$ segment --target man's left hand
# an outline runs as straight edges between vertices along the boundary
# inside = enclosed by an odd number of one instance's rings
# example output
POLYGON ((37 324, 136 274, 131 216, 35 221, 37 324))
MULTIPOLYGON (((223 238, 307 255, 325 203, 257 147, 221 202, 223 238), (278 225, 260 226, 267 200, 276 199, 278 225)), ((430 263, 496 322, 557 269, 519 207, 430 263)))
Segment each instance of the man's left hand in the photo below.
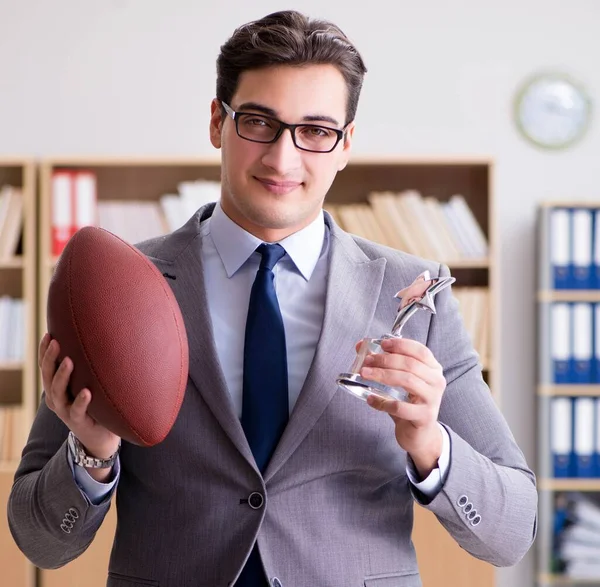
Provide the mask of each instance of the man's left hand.
POLYGON ((363 377, 406 390, 409 395, 407 401, 388 400, 375 396, 368 397, 368 404, 378 410, 388 413, 395 423, 395 434, 398 444, 410 455, 421 478, 425 479, 437 465, 438 460, 442 452, 443 438, 438 422, 441 401, 446 385, 442 367, 435 358, 429 348, 416 340, 401 338, 382 340, 383 353, 368 355, 360 372, 363 377))

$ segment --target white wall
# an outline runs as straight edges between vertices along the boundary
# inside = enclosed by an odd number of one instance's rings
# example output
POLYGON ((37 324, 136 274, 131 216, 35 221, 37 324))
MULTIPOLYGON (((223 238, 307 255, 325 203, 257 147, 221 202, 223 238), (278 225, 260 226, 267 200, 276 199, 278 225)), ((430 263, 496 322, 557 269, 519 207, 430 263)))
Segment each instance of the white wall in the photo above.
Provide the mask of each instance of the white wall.
MULTIPOLYGON (((528 146, 518 136, 511 121, 512 98, 521 79, 542 68, 560 68, 581 80, 597 103, 600 97, 600 3, 590 0, 506 0, 502 2, 375 0, 354 5, 345 0, 295 1, 292 7, 336 21, 359 46, 369 69, 358 114, 355 150, 358 154, 435 155, 492 155, 497 162, 496 193, 498 232, 501 246, 502 392, 504 412, 531 465, 534 461, 534 215, 538 201, 557 198, 600 199, 600 177, 597 171, 600 152, 600 127, 597 120, 583 143, 564 153, 543 153, 528 146)), ((199 0, 0 0, 0 154, 51 155, 96 154, 151 155, 215 155, 207 138, 209 103, 214 94, 215 62, 219 46, 239 24, 290 5, 269 0, 210 2, 199 0)), ((502 587, 526 587, 533 584, 533 556, 513 569, 500 571, 502 587)))

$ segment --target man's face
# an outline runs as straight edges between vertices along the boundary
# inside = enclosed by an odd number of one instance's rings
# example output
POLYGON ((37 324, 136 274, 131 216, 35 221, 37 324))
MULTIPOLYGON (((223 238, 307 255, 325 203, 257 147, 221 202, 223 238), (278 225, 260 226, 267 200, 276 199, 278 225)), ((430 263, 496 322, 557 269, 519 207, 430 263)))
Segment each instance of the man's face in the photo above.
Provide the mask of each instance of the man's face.
MULTIPOLYGON (((349 156, 354 125, 349 125, 346 136, 331 153, 317 153, 298 150, 294 144, 290 131, 286 129, 275 143, 265 144, 248 141, 237 135, 234 121, 229 116, 221 117, 221 104, 213 99, 210 129, 211 143, 222 150, 222 194, 221 205, 228 216, 247 231, 268 242, 279 240, 305 227, 316 218, 337 172, 345 167, 349 156)), ((300 67, 280 66, 244 72, 240 78, 238 88, 229 105, 235 111, 253 112, 257 114, 269 113, 276 118, 289 124, 308 123, 342 129, 346 116, 347 90, 345 80, 337 68, 331 65, 309 65, 300 67)))

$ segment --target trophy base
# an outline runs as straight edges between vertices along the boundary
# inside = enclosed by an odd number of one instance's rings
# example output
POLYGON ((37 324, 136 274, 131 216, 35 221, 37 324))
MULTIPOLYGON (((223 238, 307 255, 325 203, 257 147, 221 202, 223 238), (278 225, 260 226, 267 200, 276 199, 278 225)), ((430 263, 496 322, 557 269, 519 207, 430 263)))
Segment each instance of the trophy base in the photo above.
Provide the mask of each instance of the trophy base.
POLYGON ((366 379, 355 373, 341 373, 336 380, 341 387, 350 393, 366 402, 368 397, 372 395, 388 400, 389 399, 401 401, 407 401, 408 395, 405 391, 397 389, 382 383, 366 379))

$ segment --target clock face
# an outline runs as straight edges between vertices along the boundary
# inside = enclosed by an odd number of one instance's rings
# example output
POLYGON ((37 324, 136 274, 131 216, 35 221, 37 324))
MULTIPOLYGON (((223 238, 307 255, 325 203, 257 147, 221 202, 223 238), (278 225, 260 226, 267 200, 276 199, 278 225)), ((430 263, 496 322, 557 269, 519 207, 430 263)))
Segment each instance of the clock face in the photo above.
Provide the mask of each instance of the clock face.
POLYGON ((583 90, 565 76, 557 75, 542 75, 529 80, 519 93, 516 103, 516 120, 521 131, 528 140, 541 147, 552 149, 560 149, 572 144, 582 137, 588 127, 591 111, 590 101, 583 90))

